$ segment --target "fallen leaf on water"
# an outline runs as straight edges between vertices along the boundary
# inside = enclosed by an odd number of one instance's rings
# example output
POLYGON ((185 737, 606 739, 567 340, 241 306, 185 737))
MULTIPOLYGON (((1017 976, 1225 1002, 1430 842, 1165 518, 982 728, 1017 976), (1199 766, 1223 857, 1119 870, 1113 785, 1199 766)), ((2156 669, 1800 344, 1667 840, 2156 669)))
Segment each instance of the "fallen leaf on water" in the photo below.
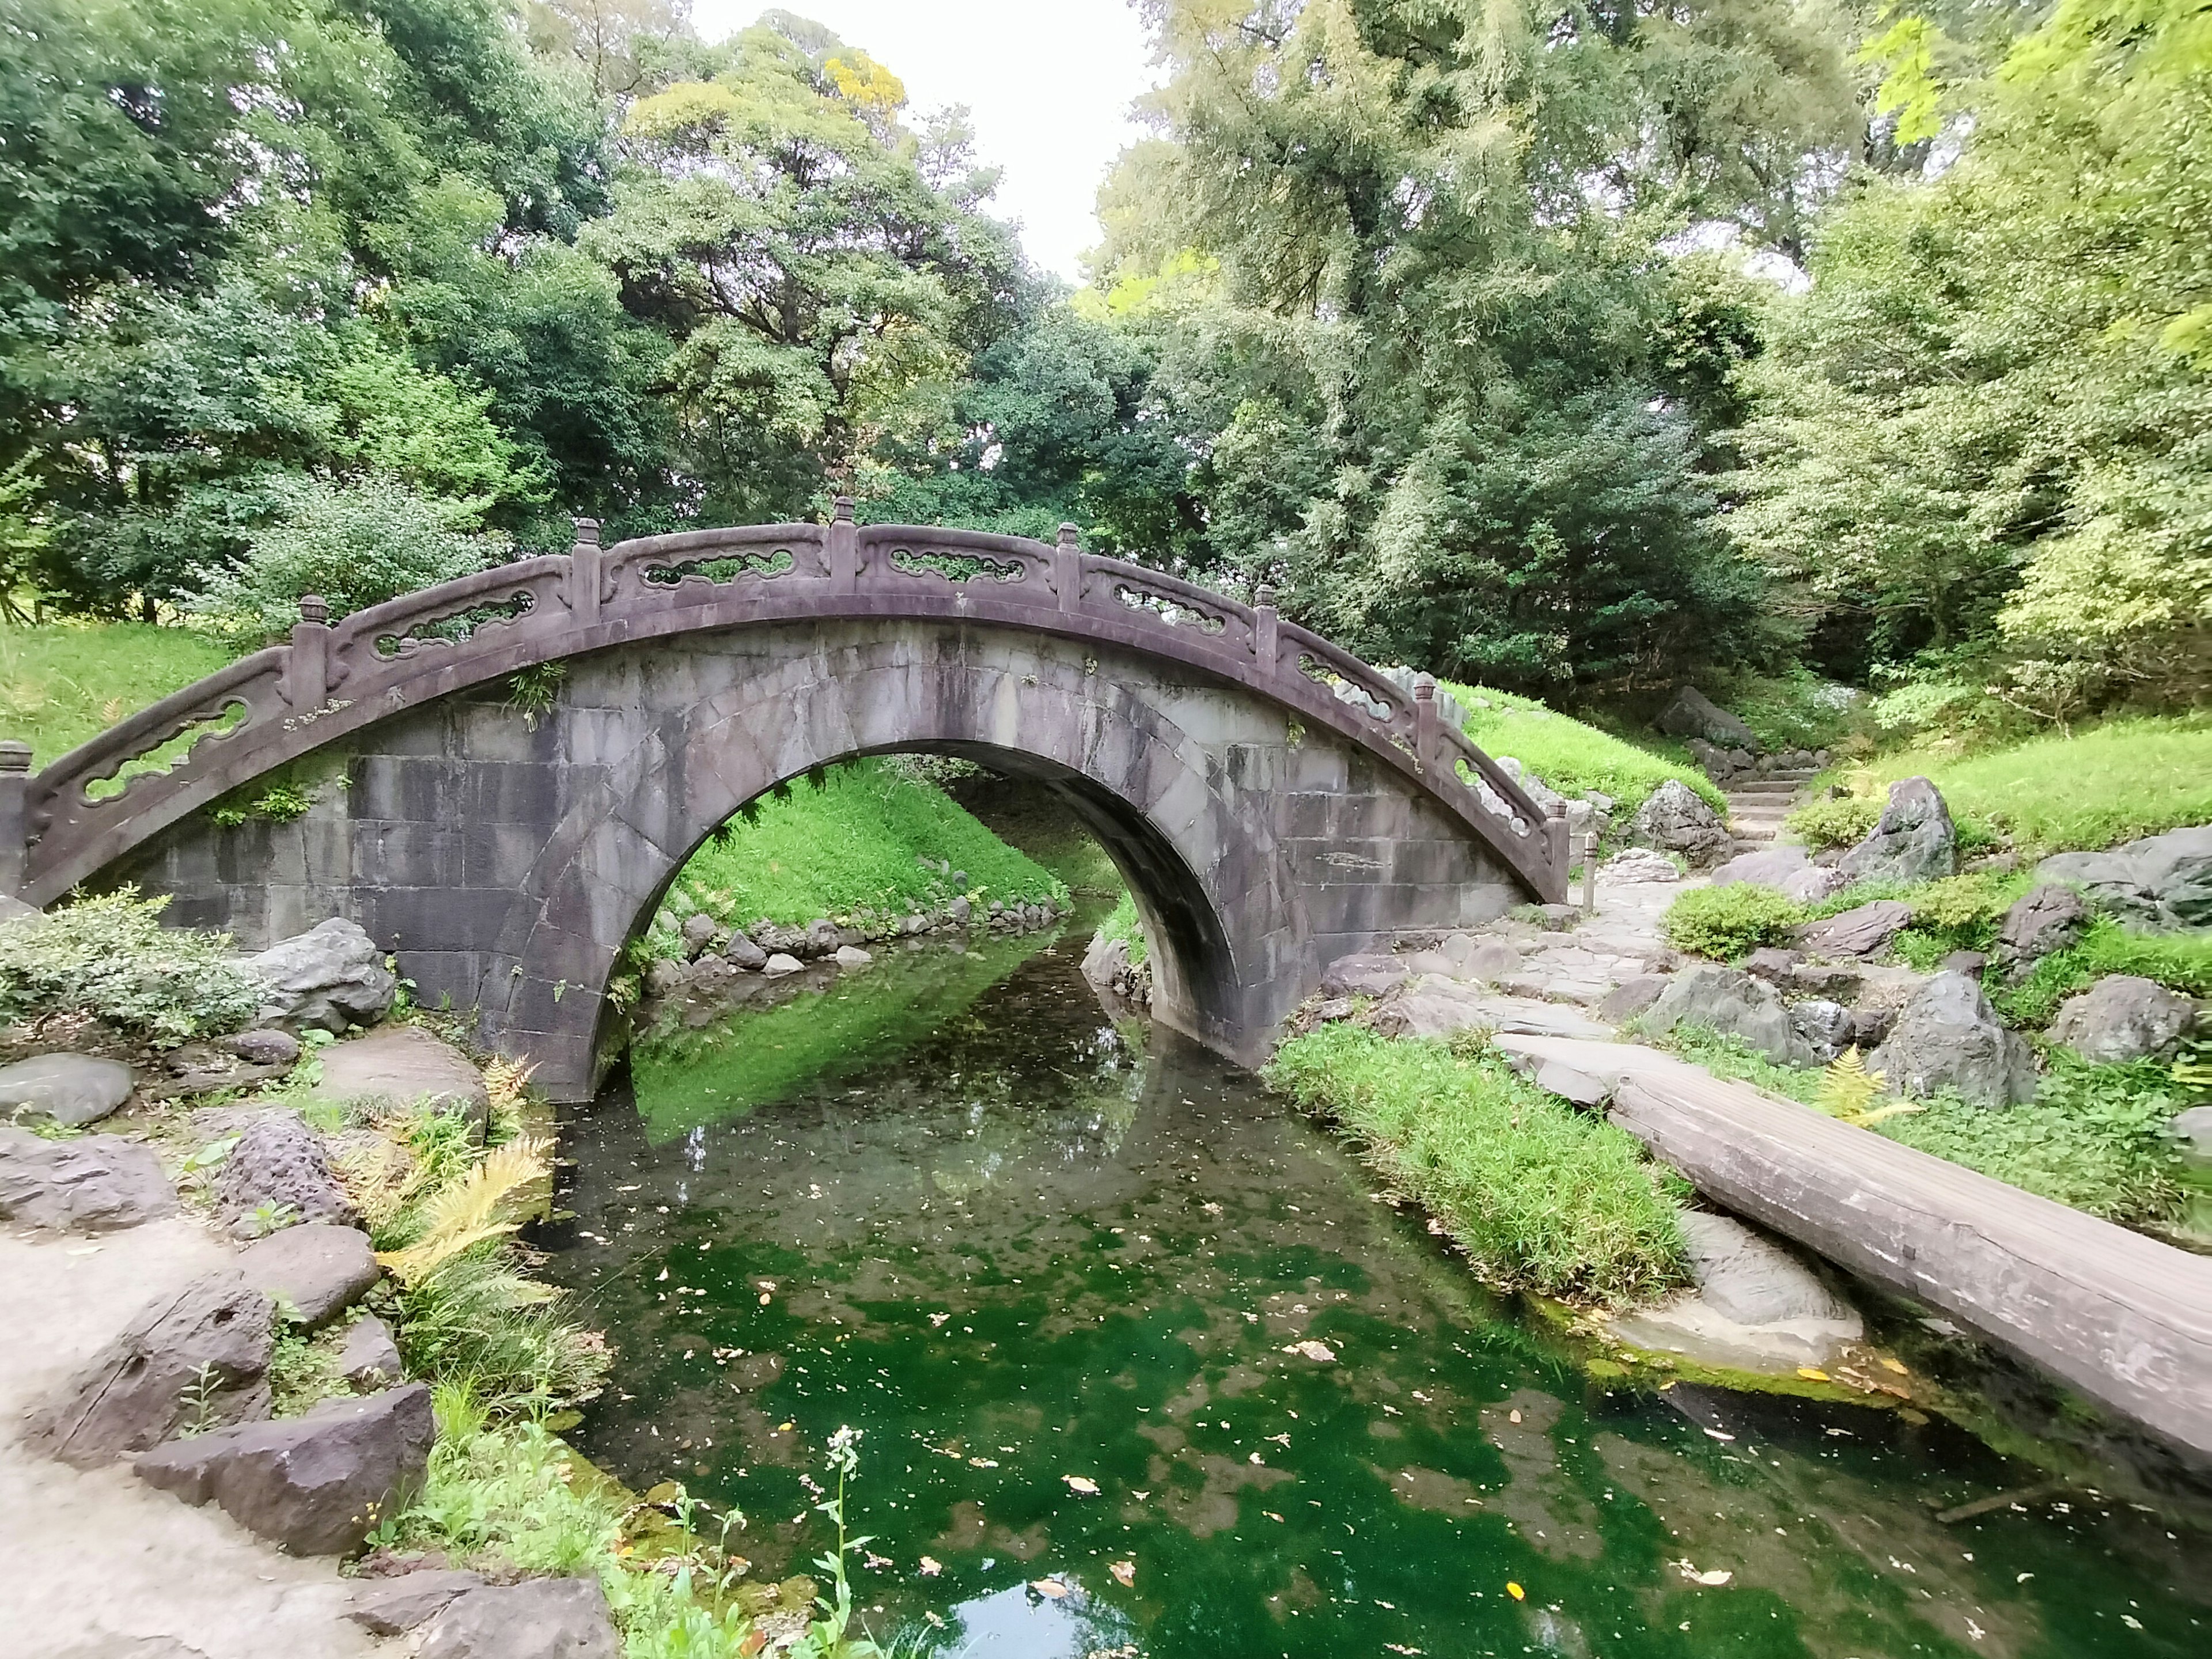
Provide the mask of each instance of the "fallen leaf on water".
POLYGON ((1905 1364, 1893 1358, 1882 1356, 1880 1363, 1887 1369, 1898 1375, 1909 1375, 1908 1369, 1905 1364))
POLYGON ((1283 1516, 1279 1513, 1272 1511, 1261 1511, 1267 1517, 1279 1523, 1286 1523, 1283 1516))
POLYGON ((1831 1379, 1826 1372, 1816 1367, 1808 1366, 1798 1367, 1796 1373, 1800 1377, 1817 1382, 1828 1382, 1831 1379))
POLYGON ((1048 1577, 1031 1582, 1029 1587, 1040 1595, 1055 1600, 1066 1597, 1069 1593, 1068 1587, 1056 1577, 1048 1577))
POLYGON ((1506 1585, 1507 1593, 1516 1601, 1525 1600, 1525 1590, 1516 1583, 1509 1581, 1506 1585))
POLYGON ((1318 1363, 1334 1363, 1338 1356, 1325 1344, 1314 1339, 1307 1339, 1290 1346, 1285 1352, 1297 1353, 1318 1363))
POLYGON ((1394 1643, 1387 1643, 1383 1644, 1388 1650, 1400 1655, 1416 1656, 1424 1654, 1425 1650, 1417 1647, 1394 1643))
POLYGON ((1217 1202, 1206 1202, 1201 1207, 1204 1212, 1210 1215, 1218 1216, 1223 1213, 1223 1206, 1217 1202))
POLYGON ((1711 1428, 1705 1428, 1702 1431, 1710 1437, 1723 1443, 1733 1443, 1736 1437, 1732 1434, 1711 1428))
POLYGON ((1260 1452, 1254 1451, 1249 1454, 1248 1462, 1253 1465, 1260 1465, 1264 1462, 1260 1452))
POLYGON ((1086 1496, 1097 1494, 1100 1489, 1097 1483, 1089 1478, 1079 1475, 1064 1475, 1060 1477, 1074 1493, 1086 1496))
POLYGON ((795 1422, 787 1421, 779 1425, 777 1432, 787 1432, 793 1431, 795 1427, 795 1422))
POLYGON ((1705 1586, 1716 1587, 1727 1584, 1732 1580, 1733 1573, 1728 1570, 1699 1571, 1690 1560, 1683 1559, 1675 1564, 1684 1578, 1705 1586))
POLYGON ((1522 1420, 1522 1412, 1517 1408, 1509 1410, 1509 1421, 1513 1424, 1520 1424, 1522 1420))
POLYGON ((876 1554, 871 1551, 863 1550, 864 1565, 870 1570, 878 1571, 892 1565, 891 1559, 876 1554))
POLYGON ((1125 1560, 1110 1563, 1109 1571, 1115 1581, 1126 1588, 1133 1586, 1135 1575, 1135 1568, 1133 1561, 1125 1560))
POLYGON ((945 1323, 948 1322, 951 1316, 946 1313, 933 1313, 927 1316, 933 1327, 940 1327, 945 1323))
POLYGON ((1000 1467, 996 1460, 980 1456, 971 1456, 967 1460, 970 1466, 981 1468, 993 1468, 1000 1467))
POLYGON ((925 1554, 920 1558, 919 1570, 922 1576, 931 1577, 938 1576, 942 1571, 942 1563, 934 1558, 925 1554))
POLYGON ((765 1306, 769 1305, 772 1300, 771 1293, 763 1292, 757 1298, 759 1305, 765 1306))

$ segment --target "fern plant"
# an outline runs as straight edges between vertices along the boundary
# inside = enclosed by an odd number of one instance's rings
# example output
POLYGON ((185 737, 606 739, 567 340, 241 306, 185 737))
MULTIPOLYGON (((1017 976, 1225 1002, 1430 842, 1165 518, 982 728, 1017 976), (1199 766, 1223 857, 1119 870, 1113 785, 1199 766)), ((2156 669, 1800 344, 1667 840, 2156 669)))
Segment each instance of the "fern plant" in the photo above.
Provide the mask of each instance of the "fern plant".
POLYGON ((404 1285, 412 1286, 429 1279, 441 1268, 477 1244, 518 1231, 516 1224, 497 1218, 511 1195, 549 1173, 544 1142, 525 1137, 512 1140, 486 1154, 464 1178, 434 1194, 424 1206, 422 1230, 414 1242, 404 1248, 377 1253, 377 1260, 404 1285))
POLYGON ((1897 1102, 1877 1107, 1873 1103, 1882 1092, 1885 1080, 1883 1073, 1868 1068, 1854 1044, 1825 1069, 1815 1094, 1815 1104, 1825 1113, 1856 1127, 1869 1127, 1892 1118, 1922 1111, 1922 1106, 1908 1102, 1897 1102))

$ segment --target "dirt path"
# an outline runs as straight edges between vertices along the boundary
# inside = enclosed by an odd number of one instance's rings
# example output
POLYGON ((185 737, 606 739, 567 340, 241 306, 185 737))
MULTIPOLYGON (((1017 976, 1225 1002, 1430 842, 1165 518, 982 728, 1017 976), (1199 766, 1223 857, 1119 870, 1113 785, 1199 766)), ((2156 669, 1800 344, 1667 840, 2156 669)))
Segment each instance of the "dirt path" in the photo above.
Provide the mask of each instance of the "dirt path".
POLYGON ((126 1464, 85 1474, 25 1452, 18 1443, 22 1419, 33 1403, 128 1322, 147 1301, 223 1262, 230 1253, 195 1223, 179 1218, 98 1238, 33 1240, 0 1234, 0 1659, 359 1659, 398 1650, 372 1640, 342 1617, 348 1594, 331 1560, 294 1560, 253 1538, 216 1508, 196 1509, 139 1482, 126 1464))

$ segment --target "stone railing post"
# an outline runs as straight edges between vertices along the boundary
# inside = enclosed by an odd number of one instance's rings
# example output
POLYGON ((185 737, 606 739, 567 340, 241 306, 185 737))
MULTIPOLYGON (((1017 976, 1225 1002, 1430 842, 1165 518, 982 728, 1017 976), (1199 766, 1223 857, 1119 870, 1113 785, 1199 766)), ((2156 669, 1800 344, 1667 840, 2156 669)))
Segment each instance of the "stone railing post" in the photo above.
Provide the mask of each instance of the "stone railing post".
POLYGON ((1255 588, 1253 629, 1253 649, 1261 676, 1273 676, 1278 659, 1278 613, 1276 606, 1276 592, 1273 586, 1263 584, 1255 588))
POLYGON ((1080 607, 1082 578, 1080 535, 1079 527, 1072 522, 1063 522, 1059 527, 1054 558, 1054 580, 1057 590, 1058 608, 1063 612, 1073 612, 1080 607))
POLYGON ((1554 799, 1547 805, 1544 828, 1548 862, 1556 873, 1563 895, 1570 866, 1569 832, 1565 805, 1564 799, 1554 799))
POLYGON ((604 568, 600 521, 592 518, 578 517, 573 520, 574 538, 570 555, 568 596, 572 616, 579 628, 594 627, 599 620, 604 568))
POLYGON ((10 896, 20 895, 24 886, 27 856, 27 797, 33 752, 28 744, 15 741, 0 742, 0 892, 10 896))
POLYGON ((1416 757, 1425 769, 1436 759, 1437 731, 1436 682, 1431 676, 1423 672, 1415 678, 1413 685, 1414 740, 1416 757))
POLYGON ((829 572, 835 591, 844 593, 856 592, 860 575, 854 502, 850 497, 836 497, 828 540, 829 572))
POLYGON ((296 713, 306 713, 319 707, 327 695, 331 630, 327 624, 329 606, 320 595, 303 595, 299 601, 300 621, 291 629, 290 651, 286 671, 285 696, 296 713))

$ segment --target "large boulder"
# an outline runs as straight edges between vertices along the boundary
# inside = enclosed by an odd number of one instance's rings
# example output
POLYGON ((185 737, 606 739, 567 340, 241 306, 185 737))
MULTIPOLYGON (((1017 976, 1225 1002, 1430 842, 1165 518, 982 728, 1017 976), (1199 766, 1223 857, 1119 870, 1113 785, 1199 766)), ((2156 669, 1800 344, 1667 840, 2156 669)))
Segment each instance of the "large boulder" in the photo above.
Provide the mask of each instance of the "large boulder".
POLYGON ((290 1221, 325 1222, 350 1227, 359 1221, 354 1205, 331 1174, 319 1136, 295 1113, 275 1110, 258 1116, 242 1133, 218 1170, 213 1184, 215 1215, 235 1237, 254 1236, 290 1221))
POLYGON ((1680 881, 1680 872, 1671 860, 1652 848, 1628 848, 1600 865, 1600 876, 1616 882, 1639 884, 1668 884, 1680 881))
POLYGON ((116 1136, 97 1135, 50 1141, 24 1130, 0 1127, 0 1219, 34 1229, 93 1233, 118 1231, 175 1213, 179 1206, 175 1191, 153 1151, 116 1136))
POLYGON ((2089 991, 2064 1001, 2046 1034, 2051 1041, 2070 1048, 2094 1064, 2115 1064, 2171 1054, 2196 1021, 2195 1001, 2142 976, 2112 974, 2099 980, 2089 991))
POLYGON ((1855 1042, 1856 1028, 1853 1011, 1840 1003, 1824 999, 1808 998, 1790 1006, 1792 1028, 1805 1044, 1814 1064, 1826 1065, 1855 1042))
POLYGON ((321 1077, 314 1092, 321 1098, 338 1102, 372 1101, 391 1107, 427 1103, 439 1108, 458 1108, 481 1127, 489 1117, 489 1097, 482 1073, 462 1052, 417 1025, 401 1024, 327 1046, 320 1054, 321 1077))
POLYGON ((1385 954, 1356 954, 1336 958, 1324 971, 1321 988, 1326 996, 1382 996, 1410 978, 1410 968, 1401 957, 1385 954))
POLYGON ((350 1025, 371 1025, 390 1011, 396 989, 395 977, 385 966, 385 955, 356 922, 335 917, 244 960, 240 965, 264 988, 260 1023, 295 1031, 316 1028, 342 1035, 350 1025))
POLYGON ((1773 988, 1741 969, 1704 963, 1677 974, 1642 1018, 1646 1030, 1661 1035, 1684 1023, 1703 1026, 1723 1035, 1735 1036, 1776 1063, 1802 1066, 1811 1063, 1812 1053, 1793 1025, 1789 1011, 1773 988))
POLYGON ((273 1346, 270 1300, 234 1268, 201 1276, 149 1305, 33 1413, 24 1441, 32 1449, 83 1469, 158 1445, 185 1427, 225 1425, 267 1414, 270 1396, 265 1376, 273 1346))
POLYGON ((1850 879, 1841 870, 1832 866, 1813 864, 1788 876, 1780 884, 1780 890, 1793 902, 1809 906, 1820 903, 1843 891, 1850 884, 1850 879))
POLYGON ((1778 845, 1733 857, 1713 869, 1710 882, 1716 886, 1747 883, 1781 889, 1785 882, 1813 866, 1807 849, 1796 845, 1778 845))
POLYGON ((1913 907, 1900 901, 1878 899, 1800 929, 1796 942, 1806 953, 1817 957, 1867 958, 1886 949, 1894 936, 1911 922, 1913 907))
POLYGON ((2122 920, 2160 931, 2212 927, 2212 824, 2174 830, 2132 842, 2108 852, 2063 854, 2044 860, 2035 870, 2039 881, 2070 883, 2087 889, 2099 904, 2122 920))
POLYGON ((2184 1160, 2197 1169, 2212 1170, 2212 1103, 2191 1107, 2172 1116, 2166 1127, 2166 1133, 2179 1144, 2184 1160))
POLYGON ((381 1274, 367 1235, 356 1228, 317 1223, 284 1228, 249 1245, 237 1258, 237 1267, 252 1285, 275 1299, 282 1314, 312 1330, 328 1324, 374 1286, 381 1274))
POLYGON ((1911 1096, 1927 1096, 1948 1085, 1973 1104, 1996 1109, 2031 1099, 2036 1086, 2034 1060, 2027 1044, 2000 1023, 1977 980, 1960 973, 1938 973, 1904 1006, 1882 1044, 1867 1059, 1869 1069, 1881 1073, 1889 1088, 1911 1096))
POLYGON ((2086 930, 2092 914, 2087 902, 2076 890, 2057 883, 2044 883, 2010 905, 2001 924, 1992 960, 2014 983, 2025 977, 2039 960, 2075 944, 2086 930))
POLYGON ((733 930, 724 948, 723 954, 726 959, 742 970, 757 972, 763 967, 768 959, 769 953, 743 930, 733 930))
POLYGON ((1667 780, 1639 806, 1632 823, 1632 837, 1640 844, 1680 854, 1693 866, 1702 867, 1724 860, 1733 851, 1734 842, 1717 813, 1697 793, 1677 779, 1667 780))
POLYGON ((590 1578, 530 1579, 516 1585, 471 1590, 450 1602, 428 1628, 416 1659, 619 1659, 623 1650, 599 1583, 590 1578))
POLYGON ((1854 1310, 1786 1249, 1732 1217, 1699 1211, 1686 1211, 1678 1217, 1692 1279, 1708 1304, 1727 1318, 1746 1325, 1758 1326, 1796 1320, 1844 1321, 1855 1319, 1854 1310))
POLYGON ((49 1121, 65 1127, 81 1127, 107 1116, 129 1099, 135 1083, 131 1067, 114 1060, 68 1053, 40 1054, 0 1068, 0 1119, 49 1121))
POLYGON ((1739 718, 1720 708, 1695 687, 1686 685, 1680 689, 1654 723, 1661 732, 1674 736, 1702 738, 1723 749, 1747 750, 1756 754, 1762 745, 1749 726, 1739 718))
POLYGON ((1629 977, 1613 988, 1596 1006, 1594 1012, 1599 1018, 1612 1024, 1621 1024, 1646 1012, 1663 994, 1670 981, 1667 975, 1647 974, 1629 977))
POLYGON ((485 1579, 474 1572, 427 1568, 390 1578, 365 1578, 357 1581, 346 1616, 374 1636, 397 1636, 410 1632, 435 1616, 460 1595, 487 1587, 485 1579))
POLYGON ((388 1387, 404 1380, 404 1367, 389 1326, 375 1315, 364 1315, 348 1328, 343 1340, 337 1360, 337 1373, 358 1389, 371 1389, 388 1387))
POLYGON ((197 1505, 215 1502, 242 1525, 296 1555, 337 1554, 356 1548, 380 1522, 402 1510, 422 1485, 435 1430, 429 1387, 416 1382, 364 1398, 326 1401, 300 1419, 246 1425, 169 1443, 137 1459, 139 1477, 197 1505))
POLYGON ((1877 881, 1910 884, 1958 874, 1957 834, 1944 799, 1930 779, 1913 776, 1892 784, 1887 805, 1868 837, 1844 854, 1838 866, 1851 883, 1877 881))

